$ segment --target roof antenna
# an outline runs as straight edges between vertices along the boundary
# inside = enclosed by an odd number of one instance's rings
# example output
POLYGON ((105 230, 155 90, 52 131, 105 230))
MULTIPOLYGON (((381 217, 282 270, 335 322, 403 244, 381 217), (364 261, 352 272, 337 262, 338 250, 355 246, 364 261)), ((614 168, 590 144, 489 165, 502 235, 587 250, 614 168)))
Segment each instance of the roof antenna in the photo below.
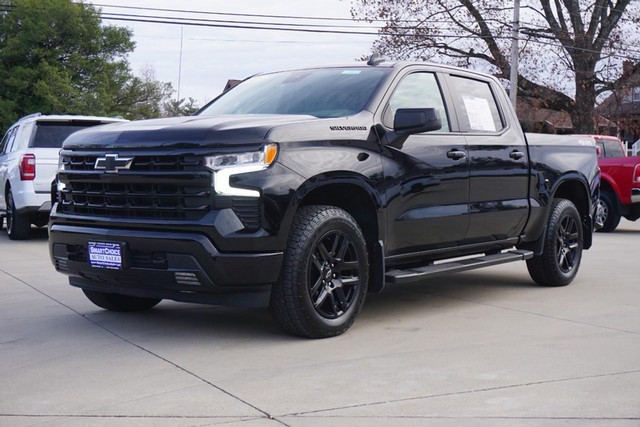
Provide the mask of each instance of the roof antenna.
POLYGON ((384 59, 379 53, 373 53, 370 57, 367 63, 367 65, 371 66, 375 66, 385 61, 385 57, 384 59))

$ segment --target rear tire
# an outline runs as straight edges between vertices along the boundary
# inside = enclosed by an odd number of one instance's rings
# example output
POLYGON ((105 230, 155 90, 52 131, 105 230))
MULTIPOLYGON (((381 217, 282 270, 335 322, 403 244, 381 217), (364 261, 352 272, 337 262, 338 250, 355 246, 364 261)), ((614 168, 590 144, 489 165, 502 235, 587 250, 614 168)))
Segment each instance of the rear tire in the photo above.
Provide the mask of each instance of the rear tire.
POLYGON ((275 320, 288 332, 295 335, 312 338, 325 338, 341 334, 350 328, 356 319, 363 305, 367 290, 369 265, 365 239, 356 221, 345 211, 336 207, 326 206, 307 206, 300 209, 295 215, 289 237, 280 279, 272 288, 270 310, 275 320))
POLYGON ((566 286, 575 278, 580 264, 583 246, 583 232, 579 213, 571 201, 564 199, 555 199, 552 205, 551 213, 548 221, 544 245, 542 254, 527 260, 528 271, 533 280, 540 285, 547 286, 566 286))
POLYGON ((162 299, 136 297, 132 296, 83 289, 85 296, 93 303, 97 306, 110 311, 125 312, 132 312, 148 310, 157 305, 162 299))
POLYGON ((8 189, 6 200, 7 208, 7 214, 6 218, 7 224, 7 231, 8 237, 12 240, 26 240, 29 236, 31 223, 28 216, 18 213, 15 205, 11 189, 8 189))
POLYGON ((601 192, 599 202, 599 208, 598 210, 600 218, 604 226, 598 230, 600 232, 611 232, 615 230, 621 219, 621 215, 619 212, 617 202, 617 197, 613 194, 607 191, 601 192))

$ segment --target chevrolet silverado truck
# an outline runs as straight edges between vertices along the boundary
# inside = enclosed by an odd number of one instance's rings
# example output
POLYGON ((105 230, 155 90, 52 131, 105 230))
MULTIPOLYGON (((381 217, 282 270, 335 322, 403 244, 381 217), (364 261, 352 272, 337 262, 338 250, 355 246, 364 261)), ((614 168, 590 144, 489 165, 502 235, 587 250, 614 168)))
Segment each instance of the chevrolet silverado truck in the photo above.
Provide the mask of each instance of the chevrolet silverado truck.
POLYGON ((592 137, 597 145, 598 155, 598 162, 601 172, 601 192, 599 202, 600 207, 597 220, 604 225, 597 231, 608 232, 615 231, 622 217, 635 222, 640 216, 640 157, 634 156, 627 156, 627 152, 622 143, 618 138, 611 136, 593 135, 592 137))
POLYGON ((113 124, 72 134, 61 150, 55 201, 50 217, 50 253, 53 264, 98 307, 115 311, 137 311, 151 308, 163 299, 223 305, 266 306, 283 329, 298 336, 318 338, 339 335, 352 325, 362 308, 367 292, 381 292, 385 286, 422 281, 432 276, 525 259, 531 278, 542 286, 567 286, 577 274, 583 250, 591 246, 600 179, 595 144, 525 135, 497 78, 461 69, 422 63, 371 62, 258 74, 216 98, 193 116, 113 124))

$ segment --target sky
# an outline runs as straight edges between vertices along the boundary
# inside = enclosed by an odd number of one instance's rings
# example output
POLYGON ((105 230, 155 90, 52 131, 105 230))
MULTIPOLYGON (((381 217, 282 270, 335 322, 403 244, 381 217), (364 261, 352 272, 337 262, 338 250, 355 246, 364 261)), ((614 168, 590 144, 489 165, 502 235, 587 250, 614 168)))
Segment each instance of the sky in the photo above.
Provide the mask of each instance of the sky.
POLYGON ((200 107, 219 94, 229 79, 242 79, 259 72, 280 70, 303 66, 350 62, 370 53, 375 35, 322 34, 299 32, 220 28, 174 24, 136 22, 104 19, 107 16, 130 19, 132 15, 155 16, 154 20, 187 19, 257 22, 300 24, 307 29, 314 25, 345 25, 357 27, 340 30, 376 33, 370 24, 340 21, 264 18, 216 15, 220 13, 350 19, 351 0, 224 0, 92 0, 93 5, 102 10, 104 24, 130 27, 137 49, 128 58, 134 74, 140 75, 146 70, 153 70, 156 80, 171 83, 176 91, 174 97, 187 98, 194 98, 200 107), (177 10, 205 12, 188 14, 177 10), (134 8, 172 9, 167 11, 134 8))

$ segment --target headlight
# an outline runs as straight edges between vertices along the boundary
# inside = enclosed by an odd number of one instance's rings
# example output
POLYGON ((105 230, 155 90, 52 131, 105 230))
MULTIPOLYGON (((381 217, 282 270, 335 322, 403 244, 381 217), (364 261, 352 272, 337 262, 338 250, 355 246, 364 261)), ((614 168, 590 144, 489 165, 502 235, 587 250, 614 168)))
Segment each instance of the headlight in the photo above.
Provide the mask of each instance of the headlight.
POLYGON ((278 148, 277 144, 267 144, 259 151, 240 153, 218 155, 205 157, 205 166, 214 171, 214 184, 216 193, 223 195, 253 197, 259 197, 260 193, 256 190, 251 190, 231 187, 230 182, 230 176, 235 175, 258 171, 266 169, 274 162, 278 152, 278 148))

